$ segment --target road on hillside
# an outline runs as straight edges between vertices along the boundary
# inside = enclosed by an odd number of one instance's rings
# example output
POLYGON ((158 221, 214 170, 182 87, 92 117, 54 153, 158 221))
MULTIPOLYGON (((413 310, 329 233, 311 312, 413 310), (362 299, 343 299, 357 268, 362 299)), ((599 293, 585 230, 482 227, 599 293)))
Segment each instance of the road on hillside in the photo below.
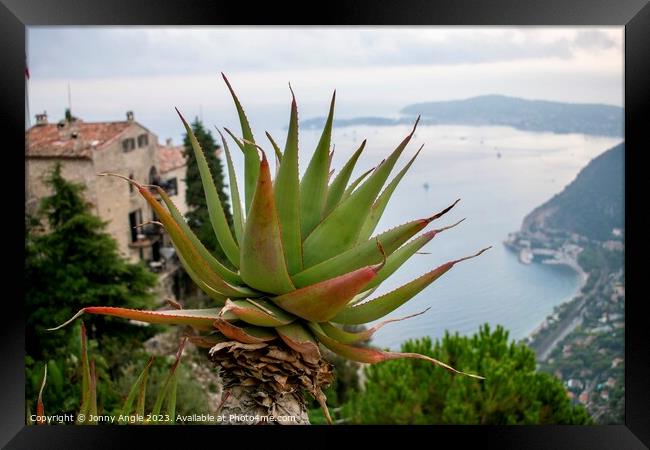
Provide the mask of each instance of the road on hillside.
POLYGON ((579 300, 568 313, 566 317, 559 323, 557 327, 546 336, 543 339, 538 345, 534 345, 534 350, 536 355, 536 359, 540 362, 546 360, 556 346, 581 324, 586 310, 585 306, 605 285, 609 271, 606 266, 606 262, 600 256, 599 267, 601 267, 599 278, 588 292, 582 294, 579 300))

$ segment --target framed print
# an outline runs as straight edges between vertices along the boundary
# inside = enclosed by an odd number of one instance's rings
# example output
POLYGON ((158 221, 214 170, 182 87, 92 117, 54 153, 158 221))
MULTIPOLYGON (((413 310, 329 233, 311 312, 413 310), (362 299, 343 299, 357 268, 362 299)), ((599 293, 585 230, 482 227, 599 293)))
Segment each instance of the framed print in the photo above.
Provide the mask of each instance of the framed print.
POLYGON ((647 64, 649 7, 644 0, 559 2, 503 1, 477 6, 472 1, 329 4, 319 14, 278 6, 217 5, 204 1, 86 3, 2 0, 3 115, 9 150, 24 144, 24 163, 12 160, 5 165, 24 187, 23 196, 8 191, 7 269, 19 271, 13 255, 24 258, 22 273, 6 277, 2 442, 11 448, 111 446, 140 433, 170 441, 187 432, 205 439, 239 438, 241 428, 221 425, 264 425, 255 432, 310 438, 312 433, 411 434, 502 448, 649 448, 648 333, 644 325, 641 262, 647 251, 642 234, 644 117, 648 96, 647 64))

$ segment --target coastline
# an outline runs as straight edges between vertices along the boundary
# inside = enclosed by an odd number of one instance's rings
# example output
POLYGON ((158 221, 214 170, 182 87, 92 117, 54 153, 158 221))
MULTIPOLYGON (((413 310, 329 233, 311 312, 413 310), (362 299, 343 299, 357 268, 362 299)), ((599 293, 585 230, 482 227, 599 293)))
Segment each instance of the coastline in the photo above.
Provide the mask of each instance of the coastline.
MULTIPOLYGON (((572 269, 578 276, 578 285, 575 293, 570 298, 559 304, 557 306, 565 305, 575 300, 582 295, 582 291, 586 284, 589 276, 576 261, 578 260, 562 260, 560 261, 553 260, 541 262, 541 264, 554 265, 563 265, 572 269)), ((552 313, 552 312, 536 326, 524 339, 524 340, 528 342, 532 341, 537 333, 543 329, 552 313)))
MULTIPOLYGON (((555 236, 551 238, 541 233, 534 235, 522 231, 509 234, 507 238, 503 243, 508 249, 518 254, 519 262, 526 265, 536 263, 550 265, 562 265, 570 268, 578 277, 578 285, 574 294, 564 301, 555 306, 560 308, 574 301, 583 295, 583 290, 587 283, 589 275, 578 263, 578 258, 583 249, 579 244, 580 240, 576 238, 567 239, 566 235, 559 239, 555 236)), ((522 340, 530 345, 534 341, 537 334, 558 318, 554 316, 554 312, 550 311, 548 315, 531 331, 522 340)))

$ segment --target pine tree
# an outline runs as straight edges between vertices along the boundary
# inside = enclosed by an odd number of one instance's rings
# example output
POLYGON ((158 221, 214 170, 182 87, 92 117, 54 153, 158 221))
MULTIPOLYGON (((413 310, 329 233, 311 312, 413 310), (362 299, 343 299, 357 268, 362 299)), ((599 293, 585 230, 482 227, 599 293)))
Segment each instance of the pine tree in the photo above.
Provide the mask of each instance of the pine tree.
MULTIPOLYGON (((184 153, 187 160, 186 183, 186 202, 189 208, 187 218, 190 226, 200 239, 213 254, 226 264, 227 261, 213 230, 208 213, 206 200, 197 162, 188 137, 187 132, 184 136, 184 153)), ((225 191, 228 186, 225 181, 223 163, 216 153, 220 147, 215 141, 210 131, 205 129, 202 123, 197 117, 191 125, 195 135, 205 154, 214 181, 217 188, 218 195, 223 205, 228 223, 232 230, 233 220, 229 205, 229 199, 225 191)))
POLYGON ((481 382, 439 370, 434 370, 428 365, 419 361, 394 360, 366 368, 367 381, 362 392, 353 392, 351 401, 344 406, 344 416, 350 423, 383 424, 484 424, 499 425, 522 424, 588 424, 593 422, 582 406, 573 407, 561 381, 549 374, 536 372, 535 354, 526 345, 508 341, 508 332, 499 326, 491 333, 489 325, 483 325, 477 334, 467 337, 447 333, 441 341, 432 342, 430 338, 408 341, 402 345, 402 351, 421 353, 447 362, 460 370, 481 374, 486 379, 481 382))

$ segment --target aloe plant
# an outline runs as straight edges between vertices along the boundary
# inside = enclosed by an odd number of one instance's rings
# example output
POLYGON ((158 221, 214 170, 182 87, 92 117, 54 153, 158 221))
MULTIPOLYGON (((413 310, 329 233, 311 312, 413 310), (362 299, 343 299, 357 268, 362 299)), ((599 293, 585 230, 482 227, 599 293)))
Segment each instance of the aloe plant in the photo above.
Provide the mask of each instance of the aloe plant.
POLYGON ((373 235, 376 227, 397 185, 414 162, 421 148, 389 183, 390 173, 414 135, 419 118, 412 130, 385 160, 353 181, 351 176, 365 147, 365 140, 337 175, 331 180, 331 140, 335 101, 333 95, 325 126, 317 146, 301 179, 298 162, 298 110, 293 90, 288 133, 283 151, 269 136, 278 166, 273 180, 266 153, 256 142, 244 110, 224 74, 224 79, 234 101, 241 126, 242 138, 226 129, 244 157, 243 196, 239 189, 228 144, 220 131, 228 166, 234 221, 233 232, 229 227, 202 149, 184 117, 177 111, 190 139, 197 161, 215 234, 233 270, 212 256, 191 230, 166 193, 159 186, 146 186, 117 174, 101 174, 118 176, 133 184, 150 205, 174 244, 182 264, 190 277, 214 302, 214 308, 195 310, 148 311, 98 306, 81 309, 68 323, 84 313, 108 315, 158 324, 188 325, 197 330, 191 341, 210 349, 210 357, 221 370, 227 392, 222 407, 223 414, 278 415, 283 411, 294 416, 299 424, 308 422, 301 390, 306 390, 319 401, 329 419, 322 389, 332 381, 332 366, 322 357, 322 347, 352 360, 370 364, 397 358, 422 359, 453 372, 477 378, 481 376, 461 372, 445 363, 420 354, 391 352, 358 345, 368 339, 379 326, 355 334, 345 330, 346 324, 364 324, 384 317, 412 298, 458 263, 482 253, 447 262, 387 294, 370 298, 375 289, 436 235, 456 224, 417 234, 456 205, 457 201, 441 211, 373 235))

